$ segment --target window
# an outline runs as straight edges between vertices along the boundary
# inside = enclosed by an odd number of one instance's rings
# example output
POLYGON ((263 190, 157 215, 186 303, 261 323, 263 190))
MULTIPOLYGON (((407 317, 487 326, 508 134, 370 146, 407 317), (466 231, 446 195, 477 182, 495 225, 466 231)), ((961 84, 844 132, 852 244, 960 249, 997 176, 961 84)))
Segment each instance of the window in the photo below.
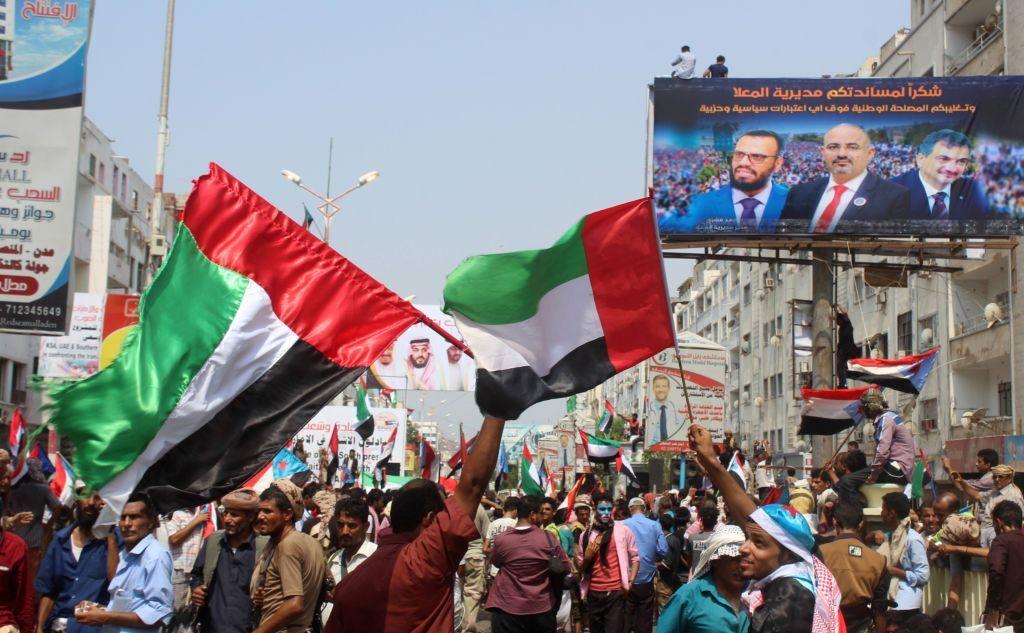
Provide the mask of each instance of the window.
POLYGON ((112 189, 114 197, 118 197, 119 173, 119 168, 115 165, 113 169, 112 189))
POLYGON ((744 305, 749 305, 751 302, 751 286, 749 283, 744 285, 742 293, 743 295, 742 301, 744 305))
POLYGON ((998 401, 998 416, 1012 416, 1012 386, 1010 382, 1000 382, 997 387, 998 401))
POLYGON ((131 197, 131 202, 133 210, 138 210, 139 195, 137 190, 133 190, 131 197))
POLYGON ((936 315, 931 315, 918 321, 918 343, 919 347, 918 352, 922 352, 934 346, 936 333, 936 315))
POLYGON ((763 381, 762 391, 762 395, 766 400, 769 396, 769 378, 765 378, 763 381))
POLYGON ((6 20, 6 13, 4 12, 0 12, 0 20, 6 20))
POLYGON ((902 350, 904 353, 908 354, 912 352, 913 348, 912 312, 906 312, 898 315, 897 320, 897 344, 898 350, 902 350))
POLYGON ((744 385, 743 390, 743 399, 744 403, 749 403, 751 396, 751 387, 749 383, 744 385))
POLYGON ((920 401, 921 431, 934 431, 937 429, 938 407, 938 401, 934 398, 920 401))
POLYGON ((783 319, 782 315, 776 316, 775 330, 775 334, 781 337, 783 332, 783 319))
POLYGON ((0 25, 0 35, 6 34, 6 26, 2 25, 0 25))
POLYGON ((94 154, 90 154, 89 157, 88 169, 88 173, 90 177, 95 178, 96 176, 96 158, 94 154))
POLYGON ((99 177, 98 179, 101 185, 105 184, 105 164, 101 161, 99 164, 99 177))
POLYGON ((121 177, 121 201, 125 203, 126 196, 127 184, 126 173, 122 172, 121 177))
POLYGON ((767 347, 771 333, 771 323, 767 322, 763 324, 763 336, 762 334, 763 341, 763 345, 767 347))

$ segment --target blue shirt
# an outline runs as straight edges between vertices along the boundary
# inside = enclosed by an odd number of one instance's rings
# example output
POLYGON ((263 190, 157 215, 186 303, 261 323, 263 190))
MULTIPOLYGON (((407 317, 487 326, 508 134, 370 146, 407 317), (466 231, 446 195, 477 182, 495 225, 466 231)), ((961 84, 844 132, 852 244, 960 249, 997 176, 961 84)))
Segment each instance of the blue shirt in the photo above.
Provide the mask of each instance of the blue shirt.
POLYGON ((668 548, 667 542, 659 523, 646 518, 642 513, 636 513, 623 522, 632 532, 635 538, 639 555, 639 569, 634 584, 644 584, 652 582, 656 569, 656 563, 666 555, 668 548))
POLYGON ((895 598, 897 605, 894 609, 901 610, 917 609, 922 607, 923 590, 929 579, 930 572, 924 539, 921 535, 911 528, 907 535, 907 543, 900 566, 906 573, 906 578, 899 579, 897 592, 895 598))
MULTIPOLYGON (((172 560, 169 552, 150 533, 130 551, 121 548, 119 565, 109 587, 110 601, 106 610, 114 612, 133 612, 145 623, 151 625, 159 621, 167 625, 173 612, 173 593, 171 581, 172 560)), ((150 629, 104 625, 102 633, 151 633, 150 629)))
POLYGON ((103 604, 108 601, 107 582, 107 543, 105 539, 93 539, 84 546, 77 561, 71 551, 71 534, 75 526, 71 526, 56 533, 41 563, 34 585, 37 594, 51 598, 56 605, 47 622, 48 628, 56 618, 68 618, 68 633, 100 633, 100 627, 80 624, 74 617, 74 607, 83 600, 103 604))
POLYGON ((656 633, 720 633, 725 632, 748 633, 750 626, 749 616, 742 607, 737 614, 729 602, 719 593, 713 579, 713 574, 710 572, 684 585, 672 595, 658 619, 656 633))

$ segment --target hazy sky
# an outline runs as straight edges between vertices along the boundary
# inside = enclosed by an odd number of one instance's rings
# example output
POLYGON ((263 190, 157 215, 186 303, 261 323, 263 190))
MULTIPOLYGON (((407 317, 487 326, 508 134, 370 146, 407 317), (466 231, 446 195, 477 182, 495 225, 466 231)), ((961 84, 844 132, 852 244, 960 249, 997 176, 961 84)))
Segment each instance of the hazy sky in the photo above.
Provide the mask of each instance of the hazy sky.
MULTIPOLYGON (((383 173, 379 181, 351 196, 333 226, 335 248, 401 295, 417 294, 416 302, 439 303, 445 275, 469 254, 548 246, 582 214, 642 196, 647 83, 656 75, 666 75, 680 44, 691 44, 701 69, 724 53, 732 77, 813 76, 852 71, 909 19, 909 1, 863 0, 853 12, 836 3, 787 0, 759 3, 732 0, 617 2, 603 0, 492 2, 301 2, 177 0, 166 188, 184 193, 213 160, 297 219, 311 198, 278 175, 283 167, 301 174, 314 189, 326 189, 328 137, 335 137, 333 191, 338 192, 371 168, 383 173)), ((147 179, 153 171, 165 9, 159 0, 100 0, 95 15, 87 77, 86 112, 147 179)), ((436 416, 477 426, 478 417, 469 396, 430 396, 436 416)), ((536 406, 522 418, 550 423, 565 411, 563 403, 536 406)), ((677 286, 690 267, 680 262, 668 263, 669 286, 677 286)))

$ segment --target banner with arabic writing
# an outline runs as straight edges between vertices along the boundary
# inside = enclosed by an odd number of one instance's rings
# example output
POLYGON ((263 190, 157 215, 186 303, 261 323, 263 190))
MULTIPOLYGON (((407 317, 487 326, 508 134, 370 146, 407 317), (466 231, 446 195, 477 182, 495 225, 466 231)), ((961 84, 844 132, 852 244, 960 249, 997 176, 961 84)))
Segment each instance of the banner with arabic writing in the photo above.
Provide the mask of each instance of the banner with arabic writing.
POLYGON ((653 86, 652 189, 661 235, 668 240, 699 235, 800 234, 995 237, 1021 233, 1024 204, 1024 77, 967 77, 906 79, 656 79, 653 86))
POLYGON ((10 0, 0 4, 0 330, 28 333, 61 334, 67 330, 74 268, 72 252, 86 54, 90 26, 91 0, 10 0))

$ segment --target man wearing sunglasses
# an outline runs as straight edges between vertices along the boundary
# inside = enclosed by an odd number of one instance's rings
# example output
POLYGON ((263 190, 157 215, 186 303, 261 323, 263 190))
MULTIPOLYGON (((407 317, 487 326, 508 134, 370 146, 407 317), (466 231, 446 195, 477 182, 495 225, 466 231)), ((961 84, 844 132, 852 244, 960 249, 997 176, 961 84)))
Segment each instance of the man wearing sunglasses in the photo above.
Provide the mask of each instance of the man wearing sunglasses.
POLYGON ((685 214, 665 221, 662 230, 668 232, 691 233, 773 232, 788 194, 787 186, 773 181, 773 177, 783 166, 783 140, 775 132, 764 130, 752 130, 744 133, 737 141, 731 159, 729 185, 694 196, 690 202, 685 214))

